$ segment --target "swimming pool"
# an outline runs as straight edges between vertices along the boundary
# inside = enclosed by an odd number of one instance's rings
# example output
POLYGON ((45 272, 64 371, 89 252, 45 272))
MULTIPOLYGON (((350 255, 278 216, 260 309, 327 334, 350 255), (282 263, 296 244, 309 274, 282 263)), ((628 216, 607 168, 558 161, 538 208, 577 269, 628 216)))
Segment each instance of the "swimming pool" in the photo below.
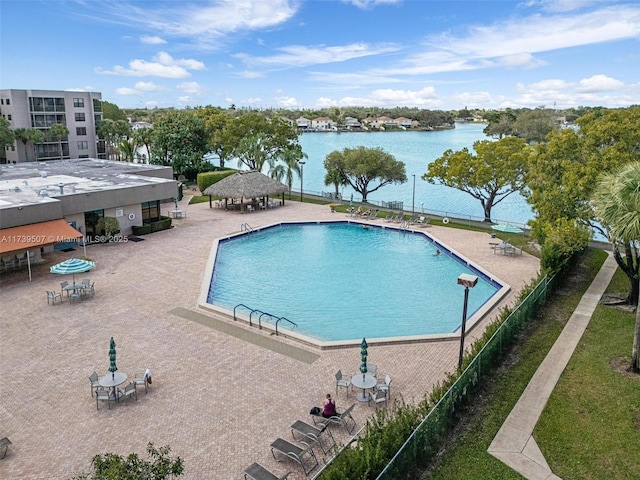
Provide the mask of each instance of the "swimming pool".
MULTIPOLYGON (((225 311, 233 311, 239 304, 246 315, 253 309, 279 317, 284 317, 298 325, 292 332, 323 342, 335 342, 376 339, 452 334, 460 326, 464 290, 456 282, 461 273, 477 274, 479 281, 469 294, 468 319, 491 303, 504 286, 422 231, 404 231, 379 224, 375 226, 345 221, 332 222, 278 224, 245 234, 220 239, 214 247, 213 268, 209 279, 206 303, 225 311)), ((283 321, 279 325, 279 331, 292 326, 283 321)))

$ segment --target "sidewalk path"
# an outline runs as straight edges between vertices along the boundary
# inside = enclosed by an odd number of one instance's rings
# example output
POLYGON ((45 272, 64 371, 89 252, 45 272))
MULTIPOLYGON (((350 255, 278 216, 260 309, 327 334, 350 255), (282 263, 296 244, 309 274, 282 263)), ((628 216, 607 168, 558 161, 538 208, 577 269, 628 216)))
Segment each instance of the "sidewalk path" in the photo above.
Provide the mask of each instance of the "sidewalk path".
POLYGON ((549 479, 560 480, 558 476, 554 475, 531 434, 554 388, 572 355, 617 267, 617 265, 610 252, 608 257, 576 308, 562 332, 541 364, 489 447, 488 452, 529 480, 544 480, 549 479))

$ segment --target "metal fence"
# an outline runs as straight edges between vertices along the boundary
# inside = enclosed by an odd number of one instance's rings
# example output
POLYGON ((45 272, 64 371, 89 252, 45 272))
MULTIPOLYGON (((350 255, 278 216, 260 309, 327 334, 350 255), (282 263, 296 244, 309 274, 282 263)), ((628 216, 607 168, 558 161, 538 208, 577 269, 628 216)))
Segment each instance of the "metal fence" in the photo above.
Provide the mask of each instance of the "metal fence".
POLYGON ((518 332, 534 318, 535 313, 546 301, 548 294, 555 288, 556 276, 551 278, 545 277, 507 318, 500 326, 444 395, 423 420, 375 480, 388 480, 402 478, 416 478, 420 471, 428 467, 434 457, 441 447, 445 438, 456 421, 456 413, 466 402, 473 401, 474 392, 484 381, 491 381, 493 370, 499 365, 512 344, 516 341, 518 332))
MULTIPOLYGON (((459 223, 469 226, 485 222, 483 217, 452 211, 429 209, 422 208, 413 212, 436 217, 454 219, 459 223)), ((305 190, 304 195, 321 198, 331 202, 346 204, 350 204, 350 197, 345 197, 342 195, 324 191, 318 192, 305 190)), ((366 205, 374 205, 391 210, 404 210, 404 203, 401 201, 384 201, 368 200, 366 205)), ((504 223, 520 227, 526 230, 530 228, 527 224, 508 219, 492 218, 492 223, 504 223)), ((292 192, 292 197, 299 196, 300 192, 294 189, 292 192)), ((362 203, 357 198, 353 198, 353 203, 362 203)))

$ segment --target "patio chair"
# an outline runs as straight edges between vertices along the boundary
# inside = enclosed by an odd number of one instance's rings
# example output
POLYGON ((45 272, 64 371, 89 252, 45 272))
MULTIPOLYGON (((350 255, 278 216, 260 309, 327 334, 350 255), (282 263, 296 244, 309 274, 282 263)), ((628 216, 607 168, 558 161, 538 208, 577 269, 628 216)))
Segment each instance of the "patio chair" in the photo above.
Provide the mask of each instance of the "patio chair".
POLYGON ((298 420, 291 425, 292 436, 297 441, 296 433, 303 436, 319 445, 324 454, 326 454, 332 449, 336 447, 336 442, 330 430, 324 426, 317 427, 310 425, 300 420, 298 420))
POLYGON ((146 371, 139 373, 135 373, 133 382, 136 386, 141 385, 139 386, 144 386, 146 394, 151 384, 150 378, 151 380, 151 373, 150 369, 146 369, 146 371))
POLYGON ((397 217, 398 213, 391 211, 390 211, 384 220, 385 222, 390 223, 394 221, 397 217))
POLYGON ((299 442, 306 448, 302 448, 287 441, 281 438, 277 438, 270 446, 272 454, 275 460, 278 461, 278 460, 275 454, 276 451, 294 461, 298 463, 302 468, 306 476, 317 467, 319 463, 315 454, 310 446, 304 442, 299 442))
POLYGON ((375 364, 367 363, 367 372, 375 377, 377 376, 377 365, 375 364))
POLYGON ((324 417, 320 414, 312 416, 315 425, 322 425, 326 427, 331 424, 335 424, 343 426, 347 429, 348 433, 351 434, 356 425, 356 422, 351 413, 356 404, 353 404, 343 412, 331 417, 327 418, 324 417))
POLYGON ((377 387, 375 387, 377 391, 383 391, 383 392, 390 397, 390 385, 392 380, 391 379, 389 375, 387 374, 384 379, 384 383, 380 383, 375 386, 377 387))
POLYGON ((341 371, 342 370, 337 370, 339 371, 335 374, 336 382, 336 396, 338 393, 338 388, 345 388, 347 392, 347 397, 349 393, 349 388, 351 385, 351 377, 349 376, 344 376, 341 371))
POLYGON ((377 391, 375 395, 371 394, 369 394, 369 398, 368 402, 369 402, 373 401, 377 409, 377 407, 382 403, 386 404, 385 405, 385 409, 387 406, 387 400, 386 392, 379 390, 381 391, 377 391))
POLYGON ((121 392, 119 396, 121 398, 125 398, 128 404, 128 399, 133 396, 135 397, 135 398, 137 402, 137 394, 136 385, 134 382, 130 382, 125 388, 120 390, 120 392, 121 392))
POLYGON ((95 294, 94 283, 84 283, 84 279, 83 282, 84 287, 81 291, 82 295, 86 296, 90 295, 93 297, 95 294))
POLYGON ((105 402, 105 400, 108 404, 108 408, 110 409, 110 404, 111 402, 115 402, 116 398, 111 392, 110 390, 99 389, 97 390, 96 391, 96 398, 97 410, 99 410, 99 402, 105 402))
POLYGON ((62 295, 59 293, 54 291, 50 291, 46 290, 47 296, 47 304, 51 303, 51 304, 55 305, 57 299, 61 304, 62 302, 62 295))
POLYGON ((292 473, 289 472, 282 476, 278 476, 274 474, 258 463, 254 463, 244 471, 244 476, 245 480, 249 479, 254 480, 285 480, 292 473))
POLYGON ((425 227, 429 226, 430 220, 431 222, 431 217, 425 216, 420 216, 415 223, 421 227, 425 227))
MULTIPOLYGON (((70 284, 66 281, 60 283, 61 289, 61 294, 64 294, 65 290, 65 287, 69 285, 70 284)), ((67 290, 67 297, 69 294, 70 290, 67 290)))
POLYGON ((4 449, 0 458, 1 459, 5 458, 6 455, 9 447, 12 443, 7 437, 3 437, 5 438, 0 439, 0 450, 4 449))
POLYGON ((96 390, 100 387, 98 374, 94 371, 89 377, 89 379, 91 383, 91 394, 93 398, 93 395, 94 389, 96 390))

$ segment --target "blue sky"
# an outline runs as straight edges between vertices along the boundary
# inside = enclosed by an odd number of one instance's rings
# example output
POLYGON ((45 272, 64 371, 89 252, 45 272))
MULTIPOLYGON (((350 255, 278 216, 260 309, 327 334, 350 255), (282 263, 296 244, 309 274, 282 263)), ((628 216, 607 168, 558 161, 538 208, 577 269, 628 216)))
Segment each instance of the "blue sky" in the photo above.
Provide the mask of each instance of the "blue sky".
POLYGON ((406 106, 433 109, 596 106, 617 107, 640 103, 640 5, 639 1, 545 0, 511 1, 345 0, 306 0, 111 1, 0 0, 0 88, 99 91, 104 99, 123 107, 181 107, 202 105, 274 108, 312 108, 355 105, 387 107, 406 106))

